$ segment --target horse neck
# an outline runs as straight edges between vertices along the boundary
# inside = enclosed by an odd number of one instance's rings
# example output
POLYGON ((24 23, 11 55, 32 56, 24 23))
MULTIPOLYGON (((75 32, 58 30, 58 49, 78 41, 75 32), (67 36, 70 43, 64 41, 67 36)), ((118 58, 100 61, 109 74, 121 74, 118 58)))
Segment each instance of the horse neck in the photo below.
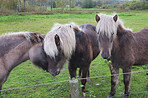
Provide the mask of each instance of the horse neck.
MULTIPOLYGON (((99 53, 101 51, 97 51, 99 50, 99 45, 96 31, 96 27, 93 25, 89 24, 80 25, 83 27, 81 27, 86 35, 89 36, 87 37, 89 41, 90 39, 90 45, 92 48, 93 55, 93 59, 95 59, 99 53)), ((87 44, 89 44, 88 42, 87 44)))
POLYGON ((124 52, 128 49, 129 51, 133 43, 134 39, 133 33, 129 30, 127 30, 123 27, 120 25, 119 24, 117 31, 117 35, 113 42, 113 46, 112 50, 113 54, 116 54, 124 51, 124 52))
POLYGON ((32 42, 31 44, 28 40, 26 40, 24 41, 18 45, 18 46, 13 49, 5 55, 5 60, 3 61, 7 61, 5 63, 5 65, 8 71, 10 71, 15 67, 25 61, 29 59, 29 51, 32 46, 32 42))

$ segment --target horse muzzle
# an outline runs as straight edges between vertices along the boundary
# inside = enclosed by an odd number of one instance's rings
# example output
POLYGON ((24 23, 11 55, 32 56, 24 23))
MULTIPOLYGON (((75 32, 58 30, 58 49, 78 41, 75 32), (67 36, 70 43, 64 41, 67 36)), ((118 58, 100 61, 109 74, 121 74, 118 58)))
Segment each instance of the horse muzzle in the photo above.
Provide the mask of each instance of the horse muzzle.
POLYGON ((111 58, 111 54, 110 56, 109 52, 105 52, 107 53, 101 53, 101 57, 104 59, 110 60, 111 58))
POLYGON ((50 69, 50 70, 47 71, 53 76, 55 76, 59 74, 61 72, 59 71, 55 71, 50 69))

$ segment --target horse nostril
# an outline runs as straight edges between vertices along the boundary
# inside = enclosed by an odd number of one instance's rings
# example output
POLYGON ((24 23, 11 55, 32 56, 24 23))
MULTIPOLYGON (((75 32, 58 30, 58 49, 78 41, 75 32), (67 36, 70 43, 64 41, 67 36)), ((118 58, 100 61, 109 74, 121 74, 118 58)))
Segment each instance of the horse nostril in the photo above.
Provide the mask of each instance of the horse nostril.
POLYGON ((46 70, 46 72, 51 72, 48 70, 46 70))
POLYGON ((103 59, 107 59, 109 57, 104 56, 106 57, 103 57, 103 59))
POLYGON ((56 74, 57 75, 61 72, 59 71, 57 71, 56 74))
POLYGON ((101 55, 103 59, 107 59, 110 58, 109 54, 105 53, 103 54, 101 54, 101 55))
POLYGON ((108 61, 111 60, 111 55, 109 55, 109 57, 107 59, 108 61))
POLYGON ((52 73, 52 76, 56 76, 56 74, 52 73))

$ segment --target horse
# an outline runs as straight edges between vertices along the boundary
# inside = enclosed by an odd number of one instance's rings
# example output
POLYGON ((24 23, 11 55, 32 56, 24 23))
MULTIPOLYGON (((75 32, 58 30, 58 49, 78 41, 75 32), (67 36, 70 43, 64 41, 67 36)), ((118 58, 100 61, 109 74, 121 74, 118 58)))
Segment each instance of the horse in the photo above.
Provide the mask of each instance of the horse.
POLYGON ((2 84, 7 81, 7 79, 9 75, 13 68, 20 64, 21 63, 27 60, 31 60, 32 62, 32 63, 46 71, 48 70, 48 63, 47 56, 44 51, 43 48, 43 40, 45 36, 46 35, 44 35, 40 33, 22 32, 12 32, 14 33, 3 34, 0 38, 0 50, 1 48, 0 55, 0 88, 0 92, 2 88, 2 84))
POLYGON ((89 75, 89 70, 91 62, 98 56, 99 52, 99 46, 96 32, 96 28, 94 25, 90 24, 86 24, 79 26, 78 25, 74 23, 66 24, 62 25, 57 23, 52 27, 51 31, 47 33, 44 39, 44 50, 47 55, 51 58, 51 61, 49 61, 48 71, 54 76, 58 75, 60 72, 60 71, 64 65, 65 62, 68 61, 68 66, 70 77, 71 79, 76 78, 76 72, 77 68, 80 68, 79 75, 82 77, 81 82, 83 86, 82 89, 82 96, 84 92, 85 94, 85 85, 87 81, 86 77, 89 75))
POLYGON ((123 71, 123 73, 127 73, 123 75, 123 80, 125 88, 124 96, 125 98, 129 96, 130 92, 130 88, 131 70, 133 65, 137 65, 138 66, 146 64, 148 64, 148 27, 146 27, 140 31, 136 32, 132 32, 132 30, 124 27, 123 22, 120 20, 118 14, 110 15, 103 14, 102 13, 95 16, 95 19, 97 23, 96 29, 98 37, 100 53, 103 59, 106 59, 111 61, 111 63, 109 65, 111 73, 111 88, 110 93, 107 97, 111 98, 114 96, 116 88, 117 80, 118 82, 119 69, 120 67, 123 71))

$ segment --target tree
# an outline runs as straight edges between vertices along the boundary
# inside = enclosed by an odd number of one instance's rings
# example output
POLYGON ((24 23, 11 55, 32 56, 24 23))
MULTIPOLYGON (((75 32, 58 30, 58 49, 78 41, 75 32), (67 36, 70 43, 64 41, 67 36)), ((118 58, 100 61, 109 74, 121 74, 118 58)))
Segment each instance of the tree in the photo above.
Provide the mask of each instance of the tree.
POLYGON ((71 5, 72 1, 73 0, 70 0, 70 9, 71 11, 72 3, 71 5))
POLYGON ((100 1, 102 5, 107 3, 107 0, 100 0, 100 1))
POLYGON ((75 5, 75 0, 70 0, 70 11, 72 7, 73 9, 75 5))
POLYGON ((19 13, 21 10, 21 2, 22 1, 18 0, 17 4, 18 10, 19 13))
POLYGON ((65 8, 68 3, 69 5, 68 1, 69 3, 69 0, 56 0, 56 7, 60 7, 62 10, 62 12, 64 12, 64 8, 65 8))
POLYGON ((56 8, 56 2, 54 0, 53 4, 53 8, 56 8))
POLYGON ((85 8, 93 8, 94 6, 93 5, 93 1, 91 0, 84 0, 82 7, 85 8))
POLYGON ((51 11, 52 13, 53 4, 53 0, 51 0, 51 11))
POLYGON ((35 0, 32 0, 31 4, 32 3, 33 6, 35 4, 35 0))
POLYGON ((2 11, 3 9, 3 0, 1 0, 1 7, 0 7, 2 11))
POLYGON ((24 0, 24 13, 26 10, 26 0, 24 0))

